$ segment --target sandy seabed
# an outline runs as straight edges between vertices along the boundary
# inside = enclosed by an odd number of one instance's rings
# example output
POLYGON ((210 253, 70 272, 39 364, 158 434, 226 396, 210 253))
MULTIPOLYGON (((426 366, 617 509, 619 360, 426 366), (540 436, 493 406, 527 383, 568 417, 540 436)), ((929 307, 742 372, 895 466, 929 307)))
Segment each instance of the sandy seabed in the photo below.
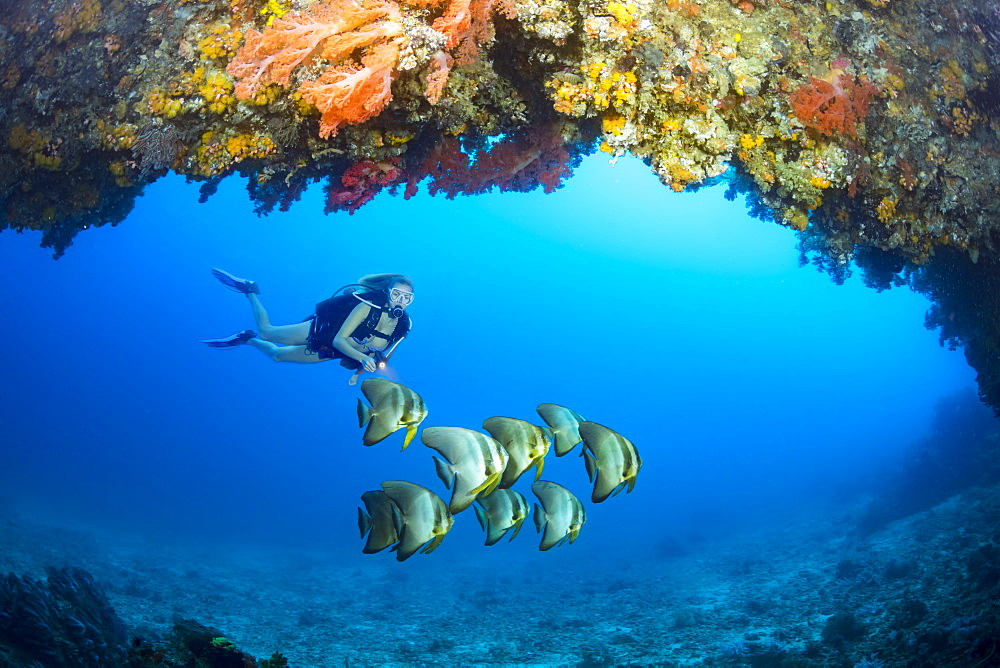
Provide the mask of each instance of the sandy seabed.
POLYGON ((969 489, 929 510, 901 520, 864 539, 855 535, 850 511, 675 549, 628 561, 610 554, 607 563, 543 573, 529 563, 507 564, 501 559, 464 561, 434 553, 417 569, 407 569, 384 554, 349 563, 325 553, 276 548, 190 546, 93 530, 67 529, 8 513, 0 519, 0 571, 43 578, 46 566, 85 568, 97 579, 131 633, 153 641, 168 634, 176 617, 191 618, 219 630, 246 652, 264 658, 279 650, 293 666, 503 666, 694 665, 717 666, 1000 666, 1000 486, 969 489), (442 567, 426 567, 435 558, 442 567))

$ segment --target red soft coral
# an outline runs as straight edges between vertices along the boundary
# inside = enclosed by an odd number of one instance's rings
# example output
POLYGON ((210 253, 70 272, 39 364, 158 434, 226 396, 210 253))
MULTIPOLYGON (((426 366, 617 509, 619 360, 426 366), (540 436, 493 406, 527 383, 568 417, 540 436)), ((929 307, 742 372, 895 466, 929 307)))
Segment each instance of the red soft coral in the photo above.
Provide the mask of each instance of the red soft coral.
POLYGON ((866 117, 870 100, 881 89, 866 77, 856 80, 853 76, 841 72, 830 81, 814 78, 791 95, 789 99, 794 115, 808 127, 827 135, 841 134, 852 138, 856 138, 856 125, 866 117))
POLYGON ((470 195, 494 190, 527 192, 541 184, 547 194, 562 186, 562 179, 572 175, 571 158, 563 138, 555 126, 546 125, 515 135, 509 135, 485 149, 476 152, 474 163, 462 149, 460 142, 454 138, 445 138, 419 165, 407 170, 407 186, 405 196, 409 198, 417 192, 417 184, 428 176, 428 190, 432 195, 442 192, 450 199, 460 194, 470 195))
POLYGON ((398 156, 388 160, 379 162, 361 161, 350 166, 341 176, 340 185, 335 187, 332 182, 327 188, 327 198, 326 213, 344 210, 351 214, 370 200, 386 186, 395 184, 401 176, 398 156))
POLYGON ((238 79, 235 90, 237 98, 245 99, 255 96, 265 84, 274 83, 288 87, 293 70, 309 58, 319 57, 331 64, 318 79, 304 82, 297 88, 306 100, 316 105, 322 113, 320 133, 324 138, 335 134, 342 124, 363 122, 378 114, 391 99, 390 85, 395 73, 403 31, 399 7, 390 0, 367 0, 362 4, 354 0, 329 0, 305 12, 294 12, 277 20, 262 33, 251 28, 245 36, 245 42, 227 68, 227 72, 238 79), (360 65, 350 57, 360 49, 368 50, 360 65))

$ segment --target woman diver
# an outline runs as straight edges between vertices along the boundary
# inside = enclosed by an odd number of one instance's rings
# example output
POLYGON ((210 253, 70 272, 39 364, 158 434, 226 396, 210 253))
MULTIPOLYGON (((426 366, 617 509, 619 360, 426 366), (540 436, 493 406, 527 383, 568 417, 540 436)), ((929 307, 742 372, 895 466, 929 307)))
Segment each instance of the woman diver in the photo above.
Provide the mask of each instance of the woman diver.
POLYGON ((317 304, 315 313, 301 323, 289 325, 271 325, 267 314, 259 298, 260 288, 254 281, 239 278, 219 269, 212 269, 212 275, 231 290, 245 294, 250 301, 259 334, 249 329, 225 338, 203 340, 207 345, 217 348, 229 348, 249 344, 275 361, 307 364, 339 359, 342 366, 356 371, 348 383, 354 385, 361 373, 375 371, 386 363, 410 329, 410 319, 406 311, 414 299, 412 280, 403 275, 390 273, 365 275, 358 282, 337 290, 332 297, 317 304))

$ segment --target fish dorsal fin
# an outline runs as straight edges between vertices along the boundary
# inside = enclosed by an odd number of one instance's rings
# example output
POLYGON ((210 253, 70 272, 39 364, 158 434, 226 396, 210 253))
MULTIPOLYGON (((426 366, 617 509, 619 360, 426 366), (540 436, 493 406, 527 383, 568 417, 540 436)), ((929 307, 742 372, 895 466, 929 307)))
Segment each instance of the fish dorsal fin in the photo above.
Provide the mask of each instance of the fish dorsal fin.
POLYGON ((392 381, 382 378, 368 378, 362 382, 361 391, 375 409, 382 407, 393 401, 398 401, 403 398, 405 387, 392 381))
POLYGON ((438 452, 453 465, 457 465, 468 457, 470 452, 478 452, 481 447, 481 441, 487 437, 479 432, 461 427, 428 427, 421 432, 421 440, 428 447, 438 452))
POLYGON ((396 505, 404 516, 420 498, 426 494, 432 494, 432 492, 421 486, 407 481, 397 480, 391 480, 382 482, 382 487, 385 492, 396 505))
POLYGON ((486 419, 483 424, 483 428, 496 440, 506 447, 511 443, 516 443, 525 440, 525 437, 528 432, 526 428, 532 425, 522 420, 515 418, 497 416, 486 419))
POLYGON ((581 437, 586 445, 594 454, 595 458, 602 459, 609 449, 622 450, 624 445, 624 438, 614 431, 604 426, 594 422, 584 421, 580 423, 579 430, 581 437))

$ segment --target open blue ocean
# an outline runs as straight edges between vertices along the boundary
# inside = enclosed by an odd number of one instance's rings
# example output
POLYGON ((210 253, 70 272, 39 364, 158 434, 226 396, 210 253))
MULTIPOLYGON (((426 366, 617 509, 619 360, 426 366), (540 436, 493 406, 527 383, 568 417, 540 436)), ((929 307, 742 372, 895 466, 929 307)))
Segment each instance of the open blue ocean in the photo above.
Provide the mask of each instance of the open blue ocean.
MULTIPOLYGON (((1000 665, 983 638, 996 637, 996 600, 982 597, 996 575, 996 553, 997 487, 975 483, 969 465, 1000 432, 991 411, 977 400, 974 371, 922 324, 930 302, 904 287, 877 293, 855 275, 841 285, 800 260, 795 231, 748 217, 743 201, 725 201, 721 186, 679 195, 662 186, 641 162, 590 157, 557 192, 403 199, 384 194, 354 215, 324 216, 318 188, 285 212, 257 218, 239 183, 230 179, 203 205, 194 186, 173 175, 149 186, 124 224, 86 231, 57 262, 32 233, 0 235, 0 337, 5 352, 0 384, 0 571, 44 578, 45 567, 86 569, 134 637, 152 644, 168 636, 177 619, 195 619, 256 658, 282 654, 292 666, 397 665, 645 665, 860 666, 1000 665), (420 439, 401 452, 403 432, 364 448, 355 410, 360 393, 337 362, 312 365, 275 364, 249 346, 217 351, 198 341, 254 327, 247 300, 212 279, 212 266, 255 280, 274 324, 298 323, 335 290, 370 272, 399 272, 414 280, 413 328, 385 374, 421 394, 430 412, 422 426, 480 427, 492 415, 540 422, 535 407, 546 402, 564 405, 632 440, 644 460, 634 491, 595 504, 579 447, 564 458, 548 454, 542 478, 563 484, 583 501, 588 519, 575 542, 542 552, 530 517, 516 539, 488 547, 472 509, 461 512, 438 550, 397 563, 391 551, 364 556, 356 520, 361 495, 388 480, 411 480, 449 498, 420 439)), ((530 472, 514 486, 533 503, 530 472)))

